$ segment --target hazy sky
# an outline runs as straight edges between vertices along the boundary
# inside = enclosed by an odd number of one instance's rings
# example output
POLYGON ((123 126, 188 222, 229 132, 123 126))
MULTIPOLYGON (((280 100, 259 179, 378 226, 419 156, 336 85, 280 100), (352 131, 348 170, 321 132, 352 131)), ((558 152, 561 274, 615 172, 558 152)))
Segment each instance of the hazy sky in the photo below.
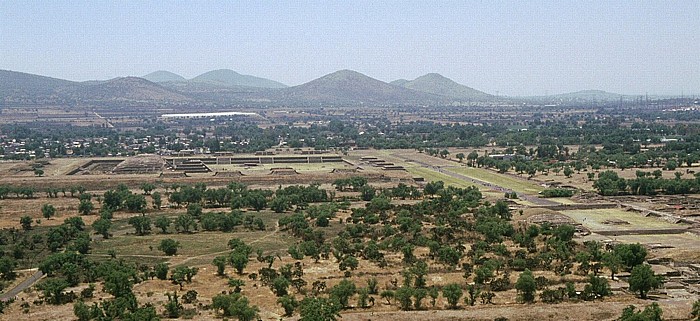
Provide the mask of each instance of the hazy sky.
POLYGON ((105 79, 129 75, 140 76, 156 70, 168 70, 190 78, 209 70, 226 68, 295 85, 341 69, 352 69, 381 80, 412 79, 429 72, 437 72, 458 82, 491 93, 505 95, 528 95, 598 89, 627 94, 700 94, 700 1, 562 1, 249 1, 0 1, 0 68, 74 80, 105 79))

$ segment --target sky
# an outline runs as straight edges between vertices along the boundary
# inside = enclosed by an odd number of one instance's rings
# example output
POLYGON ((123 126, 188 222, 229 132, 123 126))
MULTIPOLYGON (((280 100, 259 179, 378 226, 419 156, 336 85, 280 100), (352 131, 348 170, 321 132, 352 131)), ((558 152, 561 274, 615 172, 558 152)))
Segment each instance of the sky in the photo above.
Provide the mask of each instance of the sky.
POLYGON ((626 1, 545 1, 446 1, 148 1, 24 1, 0 0, 0 68, 78 81, 110 79, 121 76, 141 76, 157 70, 167 70, 189 78, 214 69, 229 69, 295 86, 341 69, 351 69, 380 80, 413 79, 429 72, 439 73, 460 83, 492 94, 509 95, 543 95, 594 89, 624 94, 661 94, 665 95, 700 94, 700 1, 626 1))

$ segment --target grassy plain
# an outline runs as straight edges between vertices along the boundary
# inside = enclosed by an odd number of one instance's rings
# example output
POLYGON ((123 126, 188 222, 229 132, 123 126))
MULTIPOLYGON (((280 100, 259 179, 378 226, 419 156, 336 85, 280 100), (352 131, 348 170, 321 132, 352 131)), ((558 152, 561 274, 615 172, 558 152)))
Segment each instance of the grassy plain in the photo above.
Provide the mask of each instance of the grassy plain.
POLYGON ((484 169, 471 167, 451 167, 446 169, 463 175, 472 178, 511 189, 517 192, 529 194, 537 194, 545 188, 535 183, 531 183, 524 180, 484 169))

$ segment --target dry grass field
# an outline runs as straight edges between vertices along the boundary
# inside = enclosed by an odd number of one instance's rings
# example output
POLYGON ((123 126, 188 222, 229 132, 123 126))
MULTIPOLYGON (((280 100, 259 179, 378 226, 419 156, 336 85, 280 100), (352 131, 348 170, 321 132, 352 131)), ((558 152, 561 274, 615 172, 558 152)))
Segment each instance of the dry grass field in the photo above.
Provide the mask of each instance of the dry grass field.
MULTIPOLYGON (((19 184, 37 186, 83 185, 96 195, 123 182, 139 193, 140 182, 155 182, 159 192, 166 194, 165 187, 174 183, 189 184, 202 181, 209 186, 223 186, 232 181, 243 181, 253 188, 276 189, 280 186, 321 182, 324 189, 333 190, 332 182, 337 178, 358 175, 366 176, 374 187, 389 188, 401 182, 413 184, 413 177, 421 177, 428 181, 443 180, 448 186, 463 187, 475 185, 481 190, 486 200, 493 202, 503 198, 503 193, 483 185, 465 181, 421 165, 426 162, 452 172, 534 196, 545 188, 539 184, 553 180, 591 190, 584 173, 567 178, 562 175, 535 176, 532 180, 484 169, 466 167, 453 160, 436 158, 411 150, 363 150, 349 153, 347 160, 355 165, 344 163, 302 164, 269 164, 252 167, 225 165, 211 165, 214 171, 241 171, 242 177, 217 177, 212 173, 191 175, 185 178, 159 178, 157 174, 129 175, 96 175, 66 176, 67 172, 85 163, 88 159, 54 159, 45 168, 45 177, 35 177, 32 173, 12 171, 23 162, 0 162, 0 184, 19 184), (404 167, 408 171, 386 171, 362 162, 361 157, 374 156, 404 167), (272 167, 292 167, 298 174, 289 176, 276 176, 269 174, 272 167), (343 176, 331 171, 335 169, 348 169, 361 166, 361 171, 343 176)), ((152 303, 161 314, 169 292, 194 289, 199 293, 198 303, 185 304, 185 309, 210 304, 212 297, 229 289, 226 277, 217 277, 212 261, 214 257, 230 253, 226 243, 232 238, 239 238, 255 248, 279 257, 273 264, 275 268, 296 262, 286 253, 289 246, 300 241, 276 226, 278 219, 291 213, 278 214, 268 210, 246 212, 262 219, 266 227, 264 231, 253 231, 238 227, 231 233, 198 231, 190 233, 176 233, 160 234, 155 227, 150 235, 138 236, 126 221, 137 213, 115 212, 113 238, 105 239, 94 234, 89 257, 98 260, 108 260, 113 250, 118 259, 151 266, 165 261, 172 267, 182 265, 197 267, 199 271, 191 284, 185 284, 183 290, 169 281, 147 280, 134 286, 134 291, 140 303, 152 303), (172 238, 180 242, 181 246, 176 256, 166 256, 156 247, 163 238, 172 238)), ((373 320, 386 321, 402 318, 410 320, 491 320, 503 316, 511 320, 615 320, 626 305, 633 304, 641 306, 651 303, 620 289, 625 284, 614 284, 615 295, 600 301, 569 302, 552 305, 539 302, 524 305, 516 302, 517 294, 513 289, 498 293, 492 304, 477 304, 472 307, 460 302, 460 310, 445 310, 446 302, 441 296, 434 307, 425 298, 422 310, 404 312, 375 295, 375 305, 369 308, 360 308, 356 297, 350 300, 350 308, 342 312, 342 320, 373 320)), ((658 229, 687 227, 628 211, 616 209, 555 211, 520 200, 515 205, 523 210, 523 215, 514 215, 515 224, 523 224, 533 214, 558 213, 566 215, 593 231, 623 231, 633 229, 658 229), (610 218, 630 224, 609 224, 610 218)), ((61 224, 64 219, 77 215, 78 199, 69 197, 48 198, 40 188, 37 199, 0 199, 0 228, 19 228, 19 218, 25 215, 41 220, 40 229, 61 224), (40 207, 51 202, 57 209, 57 215, 50 220, 42 219, 40 207)), ((652 257, 669 257, 685 263, 700 263, 700 257, 697 253, 700 239, 695 233, 662 235, 632 235, 616 236, 614 241, 666 246, 649 251, 652 257)), ((260 320, 284 320, 282 309, 270 289, 248 277, 267 264, 258 262, 253 255, 243 275, 238 276, 230 266, 226 269, 227 276, 245 280, 242 292, 260 309, 260 320)), ((19 295, 19 304, 13 304, 4 312, 14 320, 74 320, 72 304, 56 306, 32 303, 39 299, 39 290, 28 290, 19 295), (22 312, 21 302, 29 302, 28 312, 22 312)), ((400 255, 392 253, 387 255, 388 266, 382 267, 361 258, 358 268, 347 277, 359 286, 364 286, 370 277, 378 278, 380 289, 391 286, 392 281, 400 280, 403 268, 400 255)), ((315 262, 308 258, 302 260, 305 280, 324 280, 329 288, 346 277, 332 256, 315 262)), ((691 299, 698 296, 686 292, 676 295, 657 294, 653 299, 664 308, 664 318, 681 320, 689 314, 691 299), (690 295, 682 301, 678 298, 683 295, 690 295)), ((463 271, 437 265, 432 267, 427 280, 428 286, 442 286, 453 282, 464 283, 463 271)), ((536 272, 553 281, 552 287, 561 286, 569 279, 582 289, 585 277, 571 274, 562 279, 551 272, 536 272)), ((169 207, 167 203, 161 210, 149 209, 145 214, 153 219, 159 216, 166 216, 172 219, 185 212, 184 208, 169 207)), ((343 210, 324 231, 329 239, 345 227, 338 221, 349 218, 349 212, 343 210)), ((210 310, 198 308, 192 319, 199 320, 221 319, 210 310)), ((88 304, 107 298, 98 283, 95 299, 87 300, 88 304)), ((609 236, 594 234, 577 240, 609 240, 609 236)), ((552 199, 557 203, 574 205, 579 202, 568 198, 552 199)), ((356 192, 337 192, 336 197, 358 197, 356 192)), ((88 226, 96 219, 96 214, 82 217, 88 226)), ((419 258, 427 258, 427 249, 415 252, 419 258)), ((364 207, 365 202, 353 201, 351 208, 364 207)), ((634 174, 634 170, 625 170, 623 175, 634 174)), ((396 201, 411 205, 417 201, 396 201)), ((514 283, 518 274, 513 273, 510 278, 514 283)), ((292 290, 298 300, 304 296, 292 290)), ((86 285, 68 290, 80 291, 86 285)), ((224 208, 204 211, 228 211, 224 208)), ((101 205, 96 203, 95 214, 101 205)))

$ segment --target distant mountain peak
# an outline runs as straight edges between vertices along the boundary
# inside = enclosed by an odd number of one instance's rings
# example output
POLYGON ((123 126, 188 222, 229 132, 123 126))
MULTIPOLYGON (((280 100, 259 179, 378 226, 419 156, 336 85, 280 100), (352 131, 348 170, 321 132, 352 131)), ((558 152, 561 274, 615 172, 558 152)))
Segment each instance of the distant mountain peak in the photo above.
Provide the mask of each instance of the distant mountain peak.
POLYGON ((492 98, 493 96, 478 90, 460 84, 452 80, 437 73, 429 73, 410 81, 404 80, 399 80, 392 82, 395 85, 423 92, 446 97, 459 100, 486 100, 492 98))
POLYGON ((195 82, 207 83, 222 86, 241 86, 267 88, 285 88, 287 86, 279 82, 264 78, 257 77, 249 75, 244 75, 229 69, 216 69, 218 70, 213 70, 200 75, 190 80, 190 81, 195 82))
POLYGON ((284 89, 284 98, 288 101, 301 101, 315 103, 346 104, 387 105, 414 104, 428 103, 438 101, 439 97, 386 83, 353 70, 344 69, 328 74, 304 84, 284 89))
POLYGON ((159 70, 140 77, 155 83, 166 82, 182 81, 186 81, 185 78, 177 74, 167 71, 163 70, 159 70))

